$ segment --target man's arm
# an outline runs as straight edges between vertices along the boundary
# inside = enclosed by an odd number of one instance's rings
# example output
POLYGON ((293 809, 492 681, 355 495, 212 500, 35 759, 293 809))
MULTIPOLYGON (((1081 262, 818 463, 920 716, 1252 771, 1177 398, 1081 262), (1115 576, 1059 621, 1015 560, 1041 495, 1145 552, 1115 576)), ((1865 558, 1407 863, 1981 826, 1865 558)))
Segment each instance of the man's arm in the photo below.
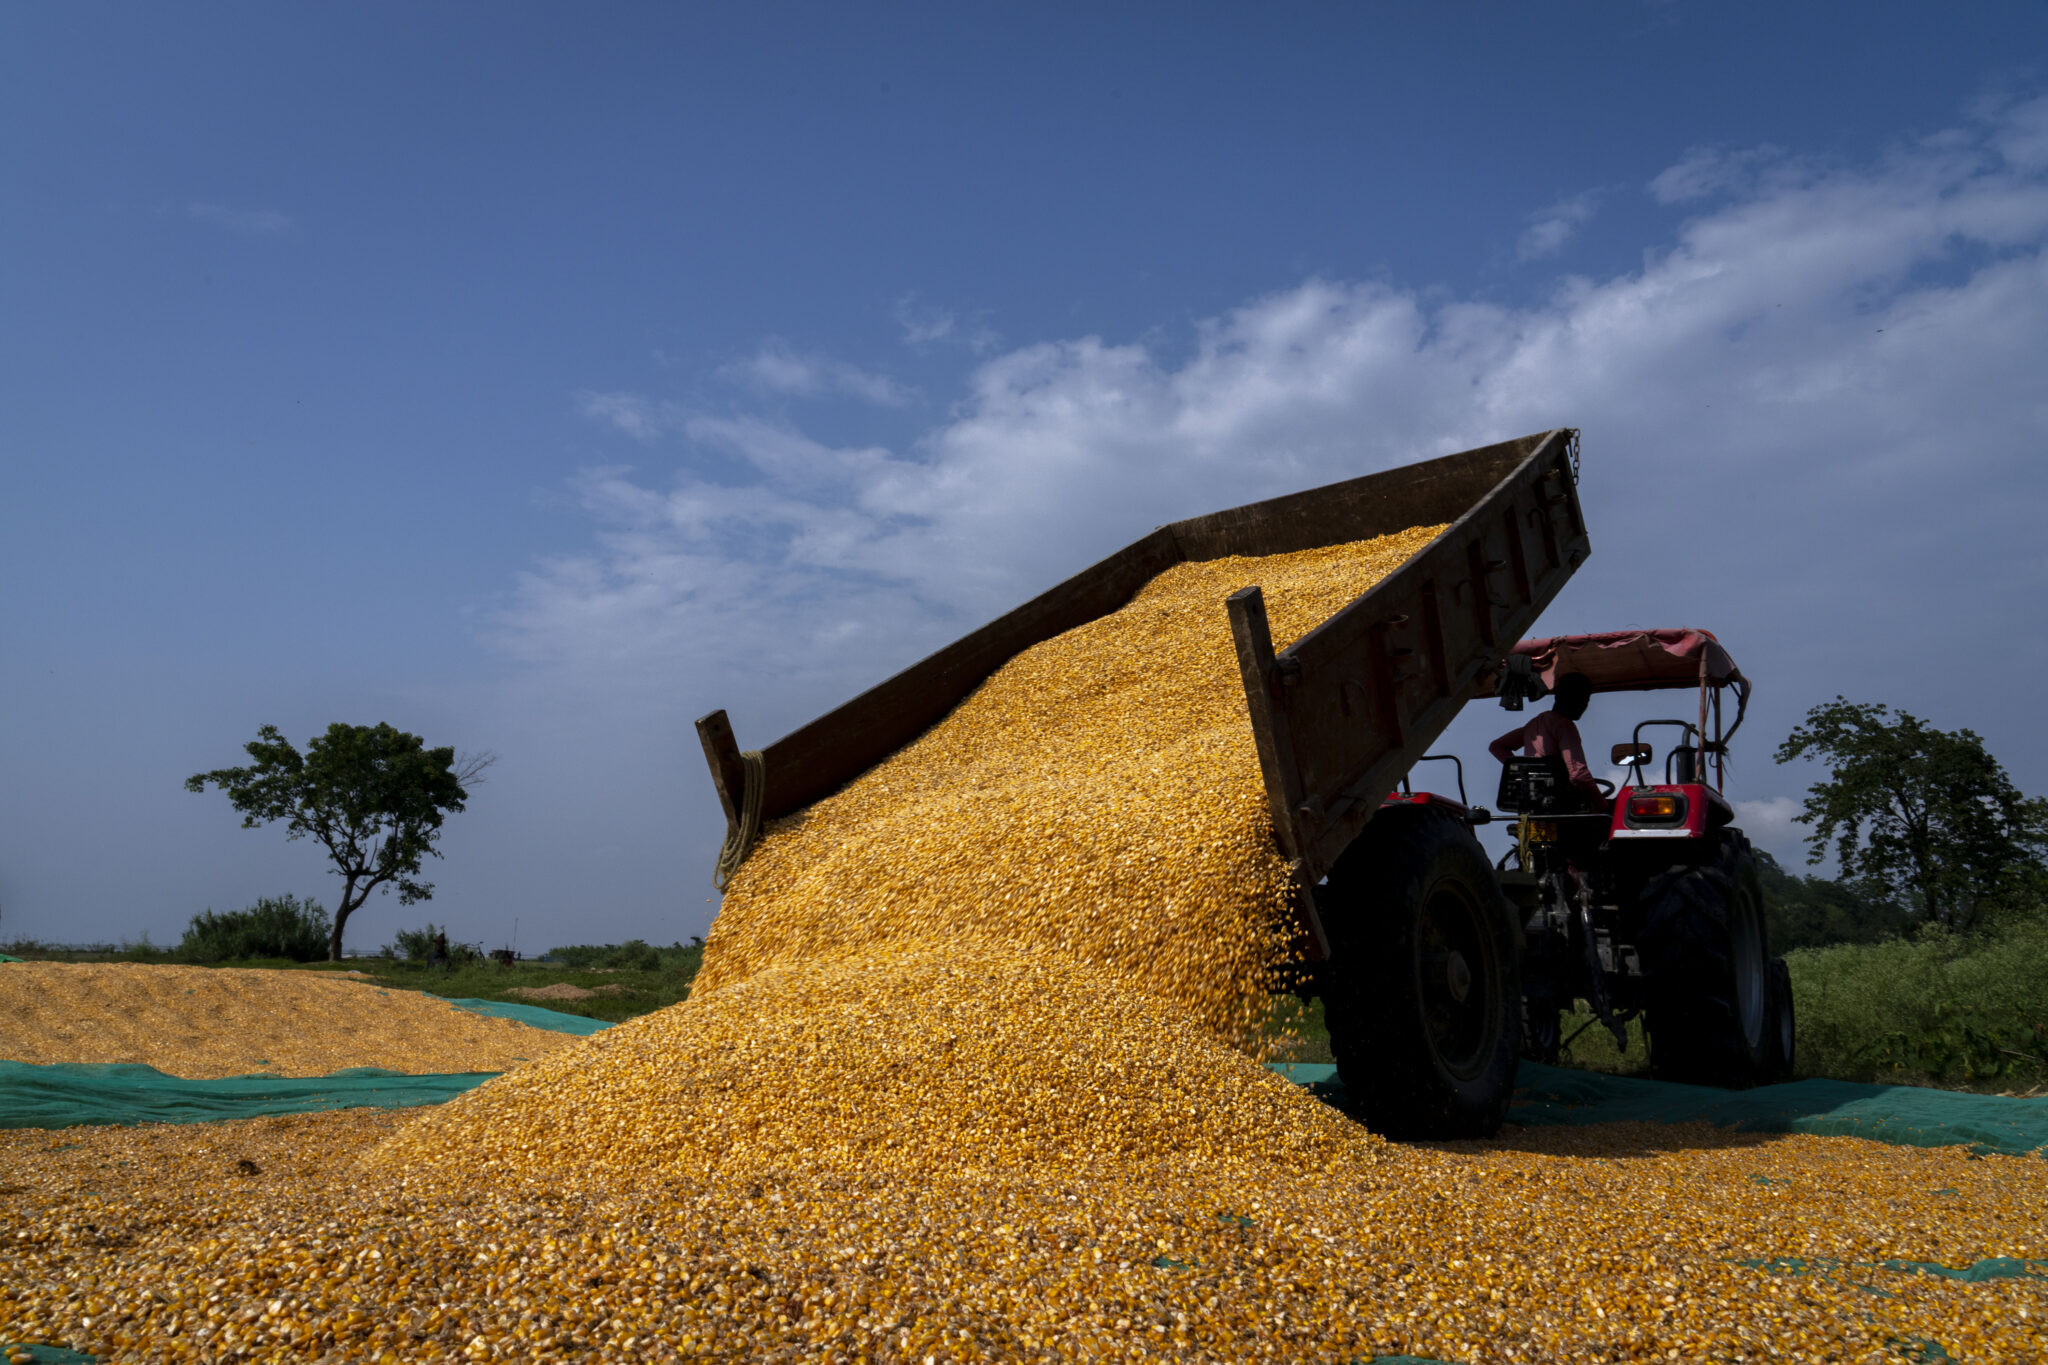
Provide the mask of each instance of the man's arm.
POLYGON ((1518 727, 1493 741, 1489 746, 1489 753, 1497 761, 1504 764, 1513 756, 1515 752, 1523 747, 1525 727, 1518 727))

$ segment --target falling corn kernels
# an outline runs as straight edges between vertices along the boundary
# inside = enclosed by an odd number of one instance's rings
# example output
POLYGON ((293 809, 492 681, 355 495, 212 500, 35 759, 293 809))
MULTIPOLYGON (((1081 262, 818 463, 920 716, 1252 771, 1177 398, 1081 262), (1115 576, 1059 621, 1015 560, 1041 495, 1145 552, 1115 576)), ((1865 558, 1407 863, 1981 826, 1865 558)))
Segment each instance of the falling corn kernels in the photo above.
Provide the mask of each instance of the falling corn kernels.
POLYGON ((1223 599, 1251 582, 1263 587, 1275 646, 1283 648, 1399 567, 1443 528, 1423 527, 1377 539, 1287 554, 1178 564, 1153 579, 1125 607, 1022 652, 925 734, 830 797, 771 825, 732 882, 710 935, 698 989, 712 989, 776 964, 813 960, 880 942, 933 941, 972 955, 986 946, 1041 948, 1105 967, 1144 990, 1189 1009, 1217 1037, 1248 1046, 1257 1041, 1274 971, 1289 949, 1288 871, 1276 848, 1223 599))

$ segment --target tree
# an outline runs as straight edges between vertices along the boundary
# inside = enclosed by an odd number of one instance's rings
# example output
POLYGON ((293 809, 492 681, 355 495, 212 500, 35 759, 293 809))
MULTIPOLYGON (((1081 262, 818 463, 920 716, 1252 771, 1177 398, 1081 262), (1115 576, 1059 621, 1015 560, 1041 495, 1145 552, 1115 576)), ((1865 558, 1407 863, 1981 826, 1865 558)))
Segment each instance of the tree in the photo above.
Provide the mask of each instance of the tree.
POLYGON ((1799 822, 1809 825, 1809 863, 1818 863, 1832 843, 1845 881, 1860 881, 1874 898, 1894 897, 1928 921, 1959 929, 1977 928, 1999 910, 2037 902, 2048 873, 2048 800, 2023 797, 1974 731, 1939 731, 1906 711, 1891 713, 1885 705, 1851 703, 1841 697, 1813 708, 1775 752, 1779 764, 1810 755, 1827 763, 1833 776, 1810 787, 1799 822))
POLYGON ((345 886, 328 941, 329 961, 340 961, 345 924, 374 891, 398 890, 401 905, 430 899, 434 887, 418 879, 423 855, 442 856, 435 847, 446 813, 464 810, 468 791, 496 759, 490 754, 458 756, 452 748, 425 749, 423 739, 381 723, 373 727, 336 723, 310 742, 304 756, 272 725, 261 726, 257 740, 244 746, 254 763, 194 775, 186 780, 186 789, 202 793, 210 782, 226 794, 248 828, 284 819, 289 840, 311 835, 324 846, 345 886))

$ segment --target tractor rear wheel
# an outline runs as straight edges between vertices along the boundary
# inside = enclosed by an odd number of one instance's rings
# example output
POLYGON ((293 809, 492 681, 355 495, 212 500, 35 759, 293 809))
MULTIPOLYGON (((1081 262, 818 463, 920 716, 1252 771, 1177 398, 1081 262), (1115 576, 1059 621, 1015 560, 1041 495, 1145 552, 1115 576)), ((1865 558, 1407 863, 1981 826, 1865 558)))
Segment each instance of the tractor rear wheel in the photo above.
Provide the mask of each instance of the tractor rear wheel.
POLYGON ((1422 807, 1382 808, 1333 869, 1318 896, 1334 954, 1323 997, 1332 1050, 1344 1088, 1361 1103, 1367 1125, 1386 1136, 1404 1138, 1491 1137, 1503 1120, 1513 1088, 1521 1028, 1515 924, 1485 854, 1466 826, 1445 812, 1422 807))
POLYGON ((1770 1067, 1768 956, 1760 882, 1746 840, 1730 830, 1706 863, 1676 867, 1648 881, 1642 894, 1643 921, 1638 946, 1642 957, 1653 1072, 1662 1079, 1735 1088, 1754 1086, 1770 1067))

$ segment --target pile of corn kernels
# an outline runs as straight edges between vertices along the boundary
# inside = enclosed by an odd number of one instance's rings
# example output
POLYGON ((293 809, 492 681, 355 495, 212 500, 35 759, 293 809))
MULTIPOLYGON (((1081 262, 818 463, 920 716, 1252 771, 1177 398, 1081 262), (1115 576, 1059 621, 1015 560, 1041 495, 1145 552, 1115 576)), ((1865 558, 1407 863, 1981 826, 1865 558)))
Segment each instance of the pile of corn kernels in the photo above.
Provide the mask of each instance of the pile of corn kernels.
POLYGON ((351 1112, 177 1128, 0 1134, 0 1339, 58 1342, 121 1360, 1354 1361, 1401 1353, 1457 1361, 2042 1360, 2048 1162, 1809 1137, 1762 1138, 1699 1126, 1513 1130, 1490 1142, 1394 1147, 1259 1066, 1246 1045, 1282 942, 1282 907, 1221 597, 1260 581, 1284 644, 1389 569, 1428 533, 1404 542, 1172 571, 1122 612, 1023 655, 927 736, 832 799, 774 828, 735 881, 691 1000, 544 1057, 439 1109, 406 1116, 351 1112), (2021 1258, 2014 1277, 1965 1284, 1900 1268, 1914 1260, 1964 1266, 1994 1255, 2021 1258))
POLYGON ((172 1076, 207 1078, 262 1073, 284 1076, 323 1076, 348 1067, 376 1067, 419 1074, 502 1071, 569 1043, 567 1036, 466 1012, 436 997, 409 990, 389 990, 352 976, 320 972, 119 963, 18 962, 0 968, 0 1059, 34 1063, 131 1063, 151 1066, 172 1076))

